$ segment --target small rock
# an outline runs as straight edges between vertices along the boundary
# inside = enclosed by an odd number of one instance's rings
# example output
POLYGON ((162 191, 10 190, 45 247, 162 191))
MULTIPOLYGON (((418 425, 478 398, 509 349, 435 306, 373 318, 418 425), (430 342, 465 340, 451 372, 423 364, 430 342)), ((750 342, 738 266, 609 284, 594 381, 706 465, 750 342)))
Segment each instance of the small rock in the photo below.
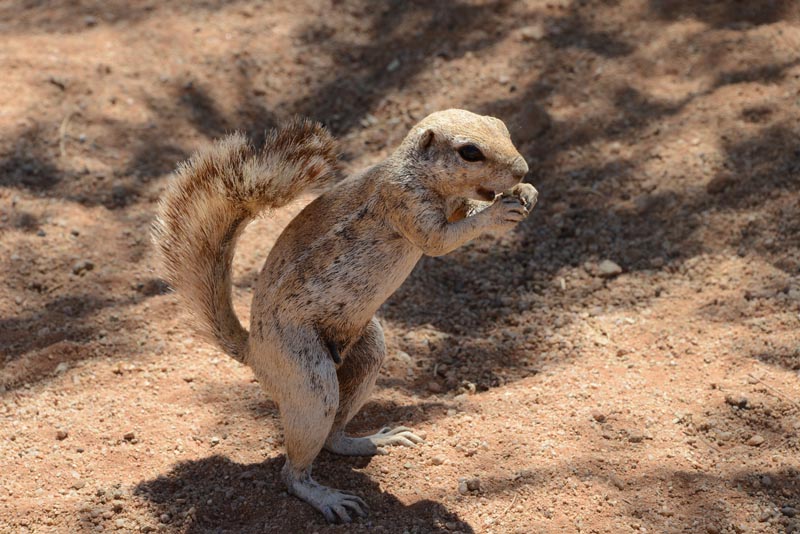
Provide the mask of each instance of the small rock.
POLYGON ((219 444, 221 438, 214 436, 212 437, 211 437, 209 441, 211 445, 211 446, 215 446, 219 444))
POLYGON ((81 479, 79 479, 73 483, 71 487, 74 489, 78 490, 86 486, 86 481, 81 479))
POLYGON ((637 430, 633 430, 628 432, 628 441, 632 443, 639 443, 643 441, 645 437, 643 433, 637 430))
POLYGON ((115 202, 119 203, 123 203, 128 196, 130 192, 125 186, 121 185, 114 185, 111 189, 112 198, 115 202))
POLYGON ((443 455, 436 455, 431 458, 431 464, 434 465, 441 465, 445 463, 446 459, 443 455))
POLYGON ((125 528, 126 524, 125 520, 121 518, 114 521, 117 528, 125 528))
POLYGON ((709 534, 720 534, 720 530, 718 526, 714 525, 707 525, 706 528, 706 532, 709 534))
POLYGON ((96 17, 94 16, 89 15, 89 16, 84 17, 84 22, 86 26, 91 27, 96 26, 98 22, 96 17))
POLYGON ((401 64, 399 59, 395 58, 388 64, 386 68, 387 72, 392 72, 396 70, 400 67, 400 63, 401 64))
POLYGON ((706 186, 706 189, 709 194, 717 194, 721 193, 734 184, 736 181, 733 175, 729 174, 720 174, 710 180, 706 186))
POLYGON ((135 439, 136 438, 135 433, 131 431, 124 434, 123 437, 126 441, 131 441, 135 439))
POLYGON ((60 429, 56 431, 56 439, 59 440, 63 440, 67 438, 68 437, 68 433, 65 429, 60 429))
POLYGON ((606 416, 601 412, 597 411, 593 411, 592 413, 592 417, 595 421, 603 423, 606 419, 606 416))
POLYGON ((72 265, 72 271, 74 275, 80 275, 86 272, 94 269, 94 263, 88 260, 81 260, 72 265))
POLYGON ((748 404, 748 399, 741 395, 725 395, 725 402, 730 405, 740 408, 746 408, 748 404))
POLYGON ((759 446, 765 442, 765 438, 758 434, 755 434, 746 441, 747 445, 757 447, 759 446))
POLYGON ((164 513, 159 516, 159 518, 160 522, 165 524, 170 522, 170 518, 169 514, 165 513, 164 513))
POLYGON ((546 35, 546 30, 542 24, 537 24, 525 27, 520 30, 520 36, 523 41, 537 41, 543 39, 546 35))
POLYGON ((468 493, 472 491, 478 491, 480 488, 480 480, 476 476, 471 478, 463 478, 459 479, 459 483, 458 488, 459 492, 463 495, 468 493))
POLYGON ((427 388, 430 392, 435 393, 441 393, 443 388, 442 387, 438 382, 434 381, 430 381, 427 385, 427 388))
POLYGON ((601 261, 598 265, 597 270, 599 276, 605 278, 609 278, 617 276, 623 272, 622 268, 616 263, 610 260, 606 259, 601 261))
POLYGON ((782 514, 786 516, 791 518, 796 516, 797 512, 795 508, 790 506, 783 506, 780 510, 782 514))
POLYGON ((762 475, 760 478, 760 482, 762 486, 767 487, 771 487, 773 482, 770 476, 766 475, 762 475))
POLYGON ((608 476, 609 480, 617 489, 622 490, 625 488, 625 482, 616 475, 612 473, 608 476))

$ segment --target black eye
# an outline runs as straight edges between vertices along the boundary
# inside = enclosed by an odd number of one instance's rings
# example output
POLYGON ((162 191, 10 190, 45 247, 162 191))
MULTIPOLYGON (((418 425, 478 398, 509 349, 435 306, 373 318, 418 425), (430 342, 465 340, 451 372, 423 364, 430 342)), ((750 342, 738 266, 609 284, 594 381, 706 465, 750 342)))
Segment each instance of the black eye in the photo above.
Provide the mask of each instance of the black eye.
POLYGON ((483 161, 485 157, 479 148, 472 144, 468 144, 459 148, 458 151, 459 155, 465 160, 471 162, 483 161))

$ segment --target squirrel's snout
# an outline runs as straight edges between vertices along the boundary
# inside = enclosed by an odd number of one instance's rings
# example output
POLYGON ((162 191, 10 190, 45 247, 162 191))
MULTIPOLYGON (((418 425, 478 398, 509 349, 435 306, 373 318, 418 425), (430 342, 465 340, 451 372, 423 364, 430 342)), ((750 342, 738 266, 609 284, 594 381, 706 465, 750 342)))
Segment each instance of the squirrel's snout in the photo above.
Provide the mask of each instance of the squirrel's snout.
POLYGON ((517 180, 521 180, 528 172, 529 168, 526 162, 523 157, 519 156, 512 164, 511 169, 512 174, 517 180))

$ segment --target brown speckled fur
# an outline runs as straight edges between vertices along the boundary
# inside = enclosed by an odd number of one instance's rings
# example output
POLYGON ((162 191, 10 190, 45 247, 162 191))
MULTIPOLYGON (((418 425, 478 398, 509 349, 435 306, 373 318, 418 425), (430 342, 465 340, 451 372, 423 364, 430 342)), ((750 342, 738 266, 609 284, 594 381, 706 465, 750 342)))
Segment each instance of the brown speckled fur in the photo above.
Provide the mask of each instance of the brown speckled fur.
POLYGON ((312 504, 330 520, 350 521, 349 512, 363 513, 363 502, 354 496, 318 485, 310 476, 312 461, 323 447, 340 454, 373 454, 383 452, 381 445, 412 444, 420 439, 405 427, 361 438, 345 436, 343 428, 368 398, 385 353, 383 333, 374 313, 406 278, 422 255, 443 255, 485 232, 505 232, 526 217, 536 201, 535 188, 519 182, 529 169, 513 145, 503 122, 459 109, 434 113, 415 126, 395 152, 386 160, 337 184, 308 205, 283 231, 266 261, 255 286, 249 335, 233 313, 230 292, 230 267, 235 241, 246 223, 262 210, 282 206, 305 190, 331 184, 338 174, 334 142, 320 125, 299 121, 275 131, 258 153, 238 135, 229 136, 181 166, 163 201, 153 236, 164 261, 167 279, 195 313, 200 330, 233 357, 248 364, 280 408, 286 438, 287 462, 282 475, 290 492, 312 504), (486 159, 468 163, 457 152, 465 143, 477 146, 486 159), (514 195, 491 200, 493 194, 513 188, 514 195))

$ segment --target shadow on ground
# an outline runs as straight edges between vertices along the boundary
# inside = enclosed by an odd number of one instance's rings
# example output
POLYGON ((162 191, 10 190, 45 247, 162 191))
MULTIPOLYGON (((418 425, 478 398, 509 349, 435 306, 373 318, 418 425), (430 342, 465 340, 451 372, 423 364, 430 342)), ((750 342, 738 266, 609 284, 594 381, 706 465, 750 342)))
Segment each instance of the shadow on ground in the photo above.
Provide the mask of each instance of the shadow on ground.
MULTIPOLYGON (((286 494, 280 478, 283 458, 273 458, 256 464, 240 464, 220 456, 212 456, 201 460, 179 463, 169 473, 137 485, 133 494, 150 502, 154 519, 163 518, 168 524, 183 523, 183 531, 189 533, 240 533, 285 532, 288 524, 294 525, 297 530, 310 532, 327 526, 322 516, 300 500, 286 494)), ((440 504, 429 500, 422 500, 410 505, 404 505, 389 492, 381 491, 379 485, 368 475, 356 469, 364 468, 366 459, 337 457, 324 453, 316 461, 315 478, 321 483, 351 491, 362 497, 370 506, 370 516, 360 521, 371 527, 382 525, 393 533, 399 524, 408 529, 421 529, 425 532, 447 532, 453 530, 472 533, 473 529, 440 504)))

